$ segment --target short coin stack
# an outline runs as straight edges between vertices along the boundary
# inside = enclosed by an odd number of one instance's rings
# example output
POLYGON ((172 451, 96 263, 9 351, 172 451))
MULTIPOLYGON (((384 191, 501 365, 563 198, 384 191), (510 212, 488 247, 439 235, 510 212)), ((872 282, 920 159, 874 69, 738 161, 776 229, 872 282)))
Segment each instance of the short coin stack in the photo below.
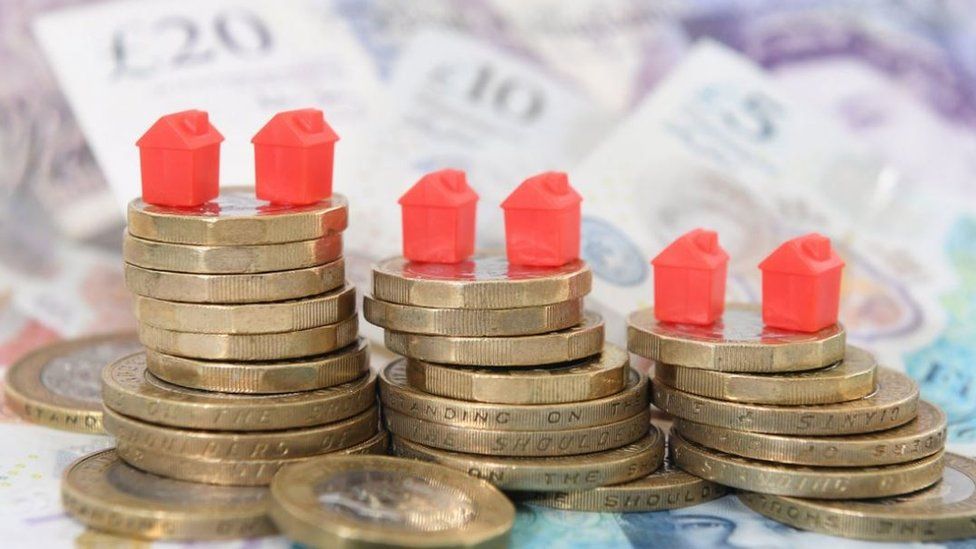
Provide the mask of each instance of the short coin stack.
POLYGON ((392 362, 382 372, 379 383, 385 420, 397 454, 434 462, 469 473, 508 491, 553 491, 586 489, 642 478, 659 467, 663 458, 663 435, 649 424, 648 380, 630 367, 627 352, 604 343, 603 320, 583 310, 583 297, 590 291, 591 273, 581 260, 553 268, 513 266, 500 256, 479 256, 458 264, 417 263, 394 257, 373 267, 373 294, 364 298, 365 319, 386 329, 385 342, 390 350, 406 357, 392 362))

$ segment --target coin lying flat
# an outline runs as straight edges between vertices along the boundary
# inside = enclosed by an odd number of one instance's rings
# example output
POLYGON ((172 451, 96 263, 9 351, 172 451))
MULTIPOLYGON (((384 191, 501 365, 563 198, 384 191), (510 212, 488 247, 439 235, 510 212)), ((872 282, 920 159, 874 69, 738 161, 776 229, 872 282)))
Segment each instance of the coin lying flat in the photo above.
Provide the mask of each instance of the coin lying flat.
POLYGON ((769 373, 811 370, 828 366, 843 359, 845 350, 845 330, 838 324, 813 333, 792 332, 763 326, 760 308, 750 305, 728 304, 720 321, 708 326, 657 322, 652 309, 644 309, 633 312, 628 318, 628 350, 657 362, 678 366, 726 371, 769 373))
MULTIPOLYGON (((132 466, 145 471, 176 479, 210 484, 240 486, 260 486, 269 484, 278 470, 285 466, 312 459, 318 459, 318 455, 294 458, 246 460, 211 459, 196 457, 188 457, 120 442, 116 450, 120 458, 132 466)), ((388 434, 378 431, 374 436, 359 444, 328 453, 332 455, 386 454, 388 434)))
POLYGON ((256 198, 253 188, 233 187, 222 189, 218 197, 200 206, 175 208, 148 204, 137 198, 129 203, 127 213, 129 233, 148 240, 185 244, 238 246, 243 245, 270 244, 313 239, 329 234, 343 231, 348 225, 347 199, 339 194, 310 205, 276 205, 256 198))
POLYGON ((393 445, 396 455, 433 462, 462 471, 487 481, 504 490, 583 490, 605 485, 626 482, 646 476, 659 468, 664 456, 664 436, 653 426, 648 435, 634 443, 612 450, 575 456, 526 458, 522 457, 501 457, 474 455, 447 451, 420 445, 398 437, 394 438, 393 445))
POLYGON ((747 506, 766 517, 801 529, 850 538, 870 540, 900 542, 949 540, 976 537, 976 463, 973 459, 946 452, 945 457, 945 469, 942 480, 930 488, 903 496, 870 500, 850 501, 815 500, 744 492, 739 494, 740 500, 747 506))
POLYGON ((177 386, 158 379, 146 370, 146 354, 137 353, 117 361, 102 371, 103 399, 106 406, 121 414, 151 423, 190 429, 245 431, 263 431, 306 427, 339 421, 364 411, 375 402, 376 375, 372 373, 352 382, 324 389, 273 395, 243 395, 209 392, 177 386))
POLYGON ((759 404, 788 405, 806 405, 838 403, 862 398, 874 392, 875 384, 876 361, 872 355, 858 348, 848 346, 844 360, 822 369, 779 374, 749 374, 681 367, 659 363, 654 365, 654 376, 665 384, 678 390, 714 399, 759 404))
POLYGON ((599 399, 579 402, 538 405, 521 405, 478 403, 440 397, 424 393, 409 386, 406 377, 405 359, 398 359, 387 365, 382 371, 379 384, 381 401, 385 410, 392 410, 426 421, 460 427, 492 429, 510 431, 523 431, 579 428, 606 424, 628 418, 648 409, 649 403, 647 378, 635 370, 630 370, 627 386, 621 392, 599 399))
POLYGON ((504 431, 495 429, 467 428, 429 422, 399 413, 389 409, 384 409, 384 419, 388 429, 392 434, 416 443, 457 452, 497 456, 528 457, 564 456, 611 450, 637 441, 647 433, 649 422, 649 411, 644 411, 634 416, 610 424, 574 429, 538 431, 504 431))
POLYGON ((295 331, 336 323, 354 314, 356 308, 355 289, 349 284, 320 296, 272 303, 238 304, 208 304, 175 302, 135 296, 135 312, 139 321, 159 328, 183 332, 222 334, 256 334, 295 331))
POLYGON ((473 309, 503 309, 544 305, 578 299, 589 293, 592 282, 592 273, 583 261, 574 261, 559 267, 539 267, 510 265, 504 256, 480 255, 469 260, 455 264, 441 264, 410 262, 400 256, 382 261, 373 268, 373 298, 383 301, 423 307, 473 309))
POLYGON ((148 269, 185 273, 224 274, 263 273, 307 268, 328 263, 339 258, 342 251, 342 238, 340 234, 333 234, 315 239, 273 244, 241 246, 208 246, 166 243, 141 239, 126 233, 123 242, 123 255, 125 262, 148 269))
POLYGON ((928 487, 940 479, 943 471, 943 452, 907 463, 870 467, 814 467, 782 464, 748 459, 716 451, 687 441, 673 431, 670 439, 674 463, 686 472, 720 484, 740 489, 772 494, 823 499, 858 499, 883 497, 904 494, 928 487))
POLYGON ((614 394, 624 388, 629 368, 629 357, 626 351, 607 342, 599 355, 571 363, 530 369, 526 368, 507 369, 448 366, 408 359, 406 370, 409 385, 423 392, 468 401, 506 404, 551 404, 591 400, 614 394))
POLYGON ((239 431, 211 431, 184 429, 157 425, 126 417, 108 408, 105 409, 105 430, 117 438, 120 445, 138 446, 147 450, 190 457, 234 460, 279 459, 287 457, 302 457, 341 450, 363 442, 376 434, 378 422, 378 412, 375 406, 359 414, 339 422, 297 429, 249 432, 239 431))
POLYGON ((507 547, 515 515, 514 507, 503 494, 490 484, 454 470, 434 464, 392 457, 370 456, 334 457, 330 456, 283 468, 271 484, 272 502, 271 517, 287 538, 313 547, 450 547, 495 548, 507 547))
POLYGON ((209 540, 259 537, 276 533, 276 528, 267 515, 271 498, 268 488, 242 487, 217 487, 170 479, 141 471, 122 462, 112 449, 86 456, 74 462, 65 472, 61 483, 62 503, 68 514, 91 528, 137 538, 176 540, 209 540))
POLYGON ((916 414, 919 393, 916 383, 904 374, 885 368, 878 368, 876 376, 876 390, 865 398, 841 403, 806 406, 786 406, 747 404, 711 399, 676 390, 655 379, 652 388, 653 402, 659 408, 673 415, 693 422, 744 431, 775 434, 804 435, 837 435, 865 433, 893 428, 911 421, 916 414))
POLYGON ((127 263, 123 264, 126 287, 134 294, 162 300, 196 303, 219 303, 224 304, 276 302, 319 295, 343 286, 345 274, 344 260, 340 258, 331 262, 307 268, 255 274, 206 274, 180 273, 147 269, 127 263))
POLYGON ((597 354, 602 350, 604 339, 604 324, 602 318, 594 313, 587 313, 582 324, 570 329, 538 335, 505 337, 461 337, 424 335, 390 331, 385 331, 385 344, 390 351, 414 359, 428 362, 482 366, 535 366, 576 360, 597 354))
POLYGON ((100 377, 103 367, 142 348, 135 333, 126 332, 64 341, 42 347, 22 357, 7 369, 5 386, 6 404, 17 414, 30 422, 63 430, 92 433, 103 433, 100 377))
POLYGON ((944 449, 946 439, 947 417, 939 408, 924 401, 919 401, 917 418, 901 426, 886 430, 863 434, 840 436, 790 436, 755 433, 705 425, 679 419, 675 420, 675 429, 685 439, 719 451, 748 458, 783 463, 833 467, 874 466, 913 461, 936 453, 944 449))
POLYGON ((358 314, 337 323, 303 330, 265 334, 209 334, 171 331, 144 324, 139 325, 139 338, 146 347, 165 354, 210 360, 228 360, 251 361, 278 360, 324 354, 346 346, 356 340, 358 333, 358 314))
POLYGON ((208 391, 255 394, 268 394, 309 391, 347 383, 361 377, 369 370, 369 349, 365 339, 360 338, 355 343, 327 354, 295 359, 265 362, 226 362, 202 360, 169 355, 146 349, 147 369, 158 378, 180 386, 208 391))

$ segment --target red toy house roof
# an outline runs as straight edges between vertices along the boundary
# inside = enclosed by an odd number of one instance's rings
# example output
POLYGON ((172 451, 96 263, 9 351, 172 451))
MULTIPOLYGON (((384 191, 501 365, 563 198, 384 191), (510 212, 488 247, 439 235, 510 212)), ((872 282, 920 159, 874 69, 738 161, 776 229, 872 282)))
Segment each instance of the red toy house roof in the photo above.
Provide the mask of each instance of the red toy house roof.
POLYGON ((399 203, 406 206, 457 207, 477 201, 479 197, 467 183, 465 172, 454 169, 443 169, 425 175, 401 196, 399 203))
POLYGON ((567 174, 563 172, 544 172, 544 173, 528 178, 508 196, 501 206, 505 209, 558 210, 577 205, 583 200, 574 188, 569 184, 567 174))
POLYGON ((326 121, 321 110, 309 108, 282 112, 277 114, 263 127, 256 133, 251 142, 256 145, 263 145, 297 147, 305 147, 338 141, 339 137, 326 121))
POLYGON ((163 116, 156 121, 140 138, 135 144, 140 147, 162 149, 181 149, 190 150, 197 149, 223 141, 223 136, 210 124, 207 112, 198 110, 187 110, 163 116))
POLYGON ((808 275, 817 275, 844 266, 844 263, 832 248, 829 238, 817 233, 812 233, 786 241, 758 265, 764 271, 808 275))
POLYGON ((679 237, 656 256, 651 263, 656 266, 679 267, 710 270, 720 266, 728 261, 729 257, 725 250, 718 244, 718 237, 715 231, 697 228, 679 237))

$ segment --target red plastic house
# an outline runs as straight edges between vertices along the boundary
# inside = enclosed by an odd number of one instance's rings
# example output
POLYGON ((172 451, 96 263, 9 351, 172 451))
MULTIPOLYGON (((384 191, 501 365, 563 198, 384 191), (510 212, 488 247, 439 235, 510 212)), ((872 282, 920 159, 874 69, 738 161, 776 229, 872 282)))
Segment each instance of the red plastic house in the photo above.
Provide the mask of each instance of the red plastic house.
POLYGON ((814 332, 837 323, 839 305, 841 276, 844 263, 832 248, 828 238, 819 234, 813 233, 785 242, 759 264, 762 271, 762 307, 764 324, 771 327, 802 332, 814 332))
POLYGON ((578 258, 580 247, 580 205, 582 198, 569 184, 567 175, 562 172, 546 172, 527 179, 509 195, 502 204, 505 216, 506 244, 508 261, 513 264, 535 266, 557 266, 565 264, 578 258))
POLYGON ((314 203, 332 196, 332 186, 335 142, 340 138, 325 121, 322 111, 309 108, 278 113, 251 139, 255 150, 256 192, 257 198, 279 204, 290 204, 301 205, 314 203))
POLYGON ((468 185, 463 170, 446 169, 426 174, 398 199, 402 209, 403 241, 403 255, 411 261, 439 263, 459 263, 470 257, 474 250, 476 206, 479 197, 468 185))
POLYGON ((654 271, 654 312, 657 319, 664 322, 710 325, 720 318, 724 309, 728 254, 721 248, 715 231, 698 228, 683 235, 670 244, 651 261, 654 271))
POLYGON ((189 110, 166 115, 157 120, 136 143, 140 150, 142 197, 146 203, 164 206, 190 207, 198 206, 215 198, 219 192, 219 151, 223 137, 209 122, 207 111, 189 110))

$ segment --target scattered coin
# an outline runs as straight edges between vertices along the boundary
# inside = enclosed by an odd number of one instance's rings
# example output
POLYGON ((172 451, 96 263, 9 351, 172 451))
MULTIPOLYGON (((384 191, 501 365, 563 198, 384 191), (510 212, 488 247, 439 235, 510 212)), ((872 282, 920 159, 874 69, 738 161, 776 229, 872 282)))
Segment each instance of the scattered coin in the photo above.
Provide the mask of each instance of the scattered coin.
POLYGON ((601 351, 604 341, 604 324, 602 318, 594 313, 587 313, 582 324, 570 329, 538 335, 506 337, 464 337, 436 336, 385 331, 385 344, 390 351, 418 360, 430 362, 482 366, 535 366, 576 360, 597 354, 601 351))
POLYGON ((103 433, 100 377, 103 367, 142 348, 135 333, 126 332, 64 341, 42 347, 24 356, 8 368, 6 375, 5 392, 7 405, 17 414, 30 422, 63 430, 92 433, 103 433))
POLYGON ((782 464, 748 459, 716 451, 687 441, 673 431, 670 438, 673 458, 676 465, 690 474, 731 487, 770 494, 827 499, 858 499, 883 497, 904 494, 928 487, 941 479, 943 471, 943 452, 907 463, 870 467, 814 467, 782 464))
POLYGON ((243 245, 274 244, 302 240, 309 240, 345 230, 348 223, 348 201, 338 194, 311 205, 277 205, 255 198, 254 188, 232 187, 222 189, 218 197, 200 206, 189 208, 184 207, 176 208, 146 204, 139 197, 128 204, 128 230, 132 235, 149 240, 185 244, 210 245, 243 245))
POLYGON ((876 391, 865 398, 841 403, 809 406, 783 406, 748 404, 716 400, 678 391, 656 380, 652 385, 653 401, 657 407, 677 417, 698 423, 737 430, 775 434, 804 435, 839 435, 864 433, 893 428, 911 421, 916 415, 919 392, 916 383, 904 374, 885 368, 878 368, 876 376, 876 391))
POLYGON ((605 485, 626 482, 648 475, 659 468, 664 456, 664 437, 657 428, 652 427, 646 436, 634 443, 612 450, 575 456, 549 457, 496 457, 459 453, 428 447, 397 437, 393 441, 394 452, 398 455, 437 463, 485 480, 504 490, 583 490, 605 485))
POLYGON ((945 457, 945 471, 941 481, 929 488, 910 494, 888 498, 854 501, 838 501, 805 499, 745 492, 738 494, 743 503, 755 511, 774 520, 802 529, 850 538, 891 542, 940 541, 976 537, 976 463, 973 459, 946 452, 945 457))
POLYGON ((605 343, 601 354, 575 362, 541 368, 516 368, 510 369, 449 366, 408 359, 406 370, 409 385, 423 392, 456 399, 479 402, 507 404, 550 404, 572 402, 596 399, 617 393, 625 386, 629 364, 628 353, 617 346, 605 343))
POLYGON ((918 413, 915 419, 899 427, 865 434, 838 436, 789 436, 755 433, 705 425, 679 419, 675 423, 675 429, 685 439, 719 451, 748 458, 775 462, 806 465, 839 467, 874 466, 913 461, 936 453, 944 449, 946 438, 947 417, 939 408, 921 400, 918 405, 918 413))
POLYGON ((316 239, 274 244, 243 246, 206 246, 157 242, 138 238, 126 233, 123 242, 123 255, 125 262, 148 269, 185 273, 220 274, 262 273, 306 268, 331 262, 339 258, 342 251, 342 238, 340 234, 334 234, 316 239))
POLYGON ((255 274, 203 274, 181 273, 153 270, 126 263, 124 267, 125 282, 128 289, 134 294, 157 299, 194 303, 220 303, 224 304, 273 302, 319 295, 343 286, 345 274, 345 262, 340 258, 331 262, 307 268, 255 274))
POLYGON ((578 299, 589 293, 592 281, 592 273, 583 261, 575 261, 559 267, 539 267, 510 265, 504 256, 489 256, 481 255, 457 264, 441 264, 410 262, 400 256, 382 261, 373 268, 373 297, 378 300, 415 306, 469 309, 503 309, 544 305, 578 299))
POLYGON ((139 338, 146 347, 165 354, 210 360, 230 360, 249 361, 278 360, 324 354, 346 346, 356 340, 358 333, 358 314, 337 323, 303 330, 265 334, 211 334, 171 331, 144 324, 139 325, 139 338))
MULTIPOLYGON (((142 470, 168 477, 189 481, 221 485, 250 486, 268 485, 278 470, 287 465, 318 458, 319 456, 273 459, 241 460, 211 459, 196 457, 188 457, 120 442, 116 450, 121 459, 127 463, 142 470)), ((388 435, 384 432, 379 432, 366 441, 356 445, 329 453, 331 455, 386 454, 388 435)))
POLYGON ((270 395, 241 395, 229 393, 216 393, 181 387, 158 379, 146 370, 146 354, 137 353, 117 361, 102 371, 103 399, 106 406, 123 415, 151 423, 192 429, 246 431, 264 431, 305 427, 340 421, 364 411, 375 403, 376 375, 371 374, 349 383, 319 390, 270 395))
POLYGON ((283 533, 291 540, 314 547, 387 547, 391 546, 495 548, 506 547, 515 516, 515 508, 503 494, 490 484, 454 470, 434 464, 392 457, 370 456, 335 457, 330 456, 283 468, 271 484, 272 502, 271 516, 283 533))
POLYGON ((719 322, 709 326, 657 322, 651 309, 641 309, 628 316, 628 350, 657 362, 690 368, 759 373, 772 373, 808 370, 826 367, 843 359, 845 350, 845 332, 842 326, 835 325, 812 334, 780 330, 763 326, 760 308, 751 305, 729 304, 719 322))
POLYGON ((147 369, 158 378, 180 386, 208 391, 255 394, 271 394, 314 390, 343 384, 362 377, 369 369, 369 348, 365 339, 360 338, 355 343, 328 354, 295 359, 265 362, 223 362, 203 360, 173 356, 146 349, 147 369))
POLYGON ((271 498, 268 488, 211 486, 165 478, 138 470, 120 460, 113 448, 83 457, 68 467, 61 483, 63 505, 68 514, 91 528, 137 538, 175 540, 209 540, 259 537, 275 533, 276 529, 267 515, 271 498))
POLYGON ((597 452, 618 448, 637 441, 647 433, 649 422, 649 410, 626 419, 609 424, 576 429, 537 431, 507 431, 477 428, 467 428, 434 423, 412 417, 384 408, 384 417, 389 431, 393 434, 419 444, 458 452, 497 456, 528 457, 563 456, 597 452))

